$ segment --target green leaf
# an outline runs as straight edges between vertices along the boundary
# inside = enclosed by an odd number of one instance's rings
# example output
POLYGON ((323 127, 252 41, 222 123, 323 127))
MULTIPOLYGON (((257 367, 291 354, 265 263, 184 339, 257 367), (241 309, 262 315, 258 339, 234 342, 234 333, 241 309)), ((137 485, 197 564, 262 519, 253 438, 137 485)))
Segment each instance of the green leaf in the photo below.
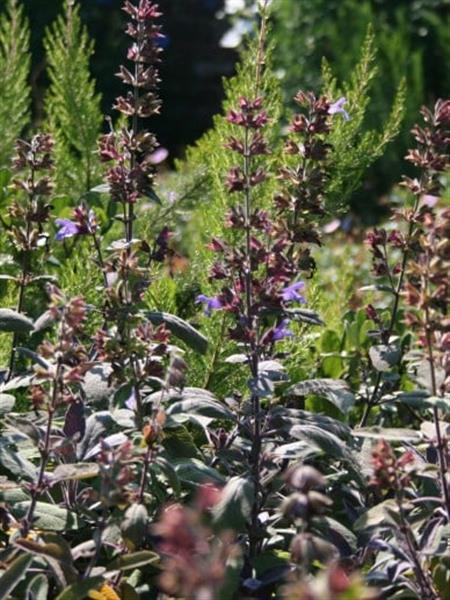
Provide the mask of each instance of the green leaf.
POLYGON ((316 453, 316 449, 313 447, 306 441, 301 441, 291 442, 287 444, 280 445, 276 447, 272 454, 273 457, 279 459, 300 459, 300 458, 304 460, 311 455, 316 453))
POLYGON ((133 549, 138 548, 146 533, 148 522, 148 514, 147 510, 143 504, 134 503, 129 506, 126 511, 121 523, 121 531, 126 544, 133 549))
POLYGON ((261 398, 269 397, 273 395, 274 391, 274 384, 272 380, 268 377, 262 376, 264 375, 260 375, 256 378, 252 378, 248 380, 248 385, 252 395, 255 395, 261 398))
POLYGON ((267 378, 274 382, 283 382, 289 379, 285 371, 285 366, 276 360, 266 360, 259 362, 258 367, 258 372, 260 376, 267 378))
POLYGON ((184 425, 168 428, 166 423, 165 435, 162 442, 164 448, 171 458, 181 458, 185 457, 200 458, 202 455, 190 431, 184 425))
POLYGON ((329 457, 340 458, 348 457, 348 451, 343 441, 338 437, 332 433, 314 425, 304 424, 306 425, 294 425, 290 431, 291 436, 297 439, 305 440, 311 445, 319 449, 329 457))
POLYGON ((206 338, 187 322, 177 316, 168 313, 156 311, 146 311, 145 316, 155 325, 165 324, 170 331, 177 337, 187 344, 191 348, 201 354, 206 354, 208 347, 208 341, 206 338))
POLYGON ((215 505, 212 511, 214 523, 221 528, 230 528, 239 531, 243 530, 250 517, 254 496, 254 485, 248 478, 238 477, 232 477, 223 489, 219 503, 215 505))
POLYGON ((161 200, 152 187, 148 192, 146 196, 147 197, 155 202, 156 204, 161 205, 162 205, 162 201, 161 200))
POLYGON ((29 358, 34 362, 42 367, 48 371, 52 367, 51 363, 44 358, 33 351, 25 347, 17 347, 16 349, 18 353, 29 358))
POLYGON ((400 359, 401 355, 400 349, 392 345, 383 345, 372 346, 369 351, 369 354, 372 364, 377 371, 384 372, 390 371, 392 367, 396 365, 400 359))
POLYGON ((182 399, 170 405, 166 410, 167 416, 172 416, 183 413, 204 416, 214 419, 219 419, 234 420, 234 415, 227 407, 223 405, 208 391, 197 388, 184 388, 181 394, 182 399))
POLYGON ((38 317, 34 323, 34 333, 37 333, 43 330, 51 327, 55 322, 55 318, 51 311, 46 311, 38 317))
POLYGON ((10 415, 5 418, 5 422, 7 423, 9 427, 29 437, 37 447, 43 438, 43 430, 37 427, 30 418, 23 417, 14 415, 10 415))
MULTIPOLYGON (((43 502, 37 502, 34 512, 34 517, 33 528, 54 531, 76 530, 80 528, 81 522, 75 512, 65 509, 55 505, 43 502)), ((20 502, 14 505, 11 510, 16 519, 20 519, 26 516, 31 502, 26 502, 20 502)))
POLYGON ((15 559, 6 569, 0 577, 0 599, 6 599, 22 579, 22 578, 26 576, 28 567, 32 564, 33 557, 26 554, 23 554, 15 559))
POLYGON ((180 495, 181 491, 180 481, 174 467, 171 463, 161 456, 158 456, 150 465, 150 470, 159 470, 167 480, 169 484, 172 489, 175 496, 177 497, 180 495))
POLYGON ((122 571, 134 569, 147 565, 157 563, 160 559, 159 555, 154 552, 146 550, 123 555, 116 559, 107 566, 107 571, 113 571, 118 570, 122 571))
POLYGON ((212 482, 220 484, 224 484, 225 480, 223 476, 215 469, 204 464, 202 461, 193 458, 189 460, 184 460, 174 461, 174 467, 177 475, 185 484, 196 485, 208 482, 212 482))
POLYGON ((77 580, 79 575, 74 566, 70 545, 63 537, 51 532, 40 533, 41 541, 22 538, 15 539, 15 545, 30 554, 44 557, 46 561, 50 566, 57 577, 58 581, 66 587, 68 583, 71 583, 77 580))
POLYGON ((355 398, 348 385, 345 381, 326 378, 322 379, 312 379, 297 383, 288 389, 286 393, 291 395, 300 396, 304 396, 311 394, 324 397, 335 405, 343 414, 347 414, 355 404, 355 398))
POLYGON ((98 589, 104 581, 103 577, 99 576, 95 576, 84 580, 80 580, 66 588, 62 593, 57 596, 56 600, 80 600, 85 598, 90 591, 98 589))
POLYGON ((22 314, 10 309, 5 308, 0 310, 0 331, 18 333, 27 333, 33 330, 34 326, 33 322, 29 318, 22 314))
POLYGON ((398 507, 394 499, 388 499, 373 507, 365 512, 353 523, 353 527, 356 531, 368 528, 372 528, 374 527, 391 525, 398 526, 397 520, 393 517, 398 513, 398 507))
POLYGON ((0 443, 0 464, 18 479, 24 478, 31 481, 35 480, 36 472, 36 468, 33 463, 21 456, 20 453, 5 444, 0 443))

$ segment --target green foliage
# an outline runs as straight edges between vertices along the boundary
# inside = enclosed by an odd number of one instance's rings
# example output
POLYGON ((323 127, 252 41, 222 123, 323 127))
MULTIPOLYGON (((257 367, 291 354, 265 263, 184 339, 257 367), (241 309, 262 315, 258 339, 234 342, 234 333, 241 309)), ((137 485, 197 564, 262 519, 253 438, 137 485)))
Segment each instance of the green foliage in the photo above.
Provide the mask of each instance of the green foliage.
POLYGON ((1 133, 0 142, 0 168, 10 165, 15 139, 19 137, 29 121, 30 97, 30 87, 28 81, 30 69, 30 56, 29 52, 30 36, 28 21, 25 17, 23 7, 15 0, 8 0, 6 4, 6 11, 0 15, 0 129, 1 133))
POLYGON ((375 39, 371 26, 369 28, 361 52, 360 60, 352 70, 352 77, 340 87, 332 73, 332 69, 325 59, 322 66, 323 90, 331 98, 337 98, 342 95, 347 98, 350 121, 345 122, 341 119, 336 120, 331 137, 333 148, 330 169, 330 180, 327 197, 329 209, 347 209, 351 196, 360 186, 363 178, 370 165, 383 154, 388 143, 395 139, 399 132, 404 113, 406 98, 405 80, 400 81, 390 113, 380 132, 367 128, 365 119, 371 100, 370 94, 377 75, 375 39))
MULTIPOLYGON (((222 114, 215 117, 212 128, 191 148, 187 152, 186 161, 178 165, 180 171, 193 170, 202 182, 202 196, 198 195, 199 199, 195 208, 191 222, 191 233, 199 247, 198 251, 202 253, 201 244, 207 242, 211 236, 220 234, 223 227, 223 215, 230 202, 230 196, 225 189, 224 180, 228 169, 235 165, 236 158, 224 145, 232 133, 234 127, 227 122, 226 115, 229 110, 236 107, 241 96, 253 98, 259 96, 264 97, 264 107, 268 114, 272 125, 269 129, 268 141, 273 153, 268 168, 276 161, 279 142, 279 121, 282 109, 280 84, 272 69, 272 60, 273 48, 269 47, 262 59, 264 64, 258 66, 259 59, 258 40, 251 40, 243 52, 234 77, 224 81, 224 100, 222 114)), ((269 184, 262 186, 263 190, 257 200, 260 205, 267 203, 273 187, 269 184)), ((202 272, 205 265, 201 265, 202 272)))
MULTIPOLYGON (((392 144, 378 158, 368 171, 363 193, 352 195, 351 204, 367 218, 374 210, 378 197, 389 189, 399 179, 403 169, 402 158, 406 151, 409 132, 421 104, 426 102, 425 85, 436 94, 444 96, 448 93, 448 77, 442 73, 448 53, 448 17, 445 13, 445 0, 428 0, 413 3, 403 0, 394 3, 387 0, 345 0, 341 2, 322 0, 278 0, 274 5, 275 64, 281 76, 286 101, 290 101, 297 88, 319 90, 323 82, 322 58, 326 58, 339 81, 345 81, 354 68, 363 47, 367 53, 367 28, 372 25, 374 38, 371 53, 377 47, 376 70, 369 81, 369 104, 365 107, 364 130, 380 132, 387 117, 391 113, 393 130, 397 129, 395 114, 398 110, 400 97, 404 96, 404 116, 400 133, 392 144), (397 97, 392 108, 392 97, 397 97)), ((373 55, 368 62, 369 68, 374 69, 373 55)), ((360 151, 366 152, 363 144, 360 151)), ((371 144, 378 145, 369 138, 371 144)))
POLYGON ((47 55, 50 84, 45 100, 46 114, 46 127, 55 138, 56 185, 58 193, 67 195, 75 200, 100 181, 100 164, 96 154, 97 140, 101 129, 102 117, 100 106, 101 99, 96 90, 96 85, 90 73, 89 65, 94 49, 93 43, 89 38, 86 27, 80 21, 79 6, 74 4, 73 0, 65 0, 63 13, 47 31, 44 43, 47 55))

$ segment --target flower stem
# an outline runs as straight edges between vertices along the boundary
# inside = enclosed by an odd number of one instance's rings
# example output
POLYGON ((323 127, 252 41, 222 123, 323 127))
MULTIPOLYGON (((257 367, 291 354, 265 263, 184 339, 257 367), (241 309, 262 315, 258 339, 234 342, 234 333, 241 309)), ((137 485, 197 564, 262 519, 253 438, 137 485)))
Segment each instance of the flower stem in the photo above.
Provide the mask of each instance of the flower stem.
MULTIPOLYGON (((410 255, 409 249, 410 243, 415 232, 415 219, 419 204, 419 199, 417 196, 414 207, 410 220, 402 258, 400 273, 394 293, 394 302, 392 307, 388 329, 385 335, 388 344, 395 327, 399 308, 400 297, 406 272, 407 263, 410 255)), ((382 381, 382 371, 377 373, 374 389, 365 406, 362 418, 358 427, 363 427, 366 425, 372 409, 379 401, 379 392, 382 381)))
POLYGON ((46 429, 43 446, 40 451, 41 457, 38 478, 36 483, 31 490, 31 501, 21 529, 21 533, 23 537, 27 536, 32 526, 33 522, 34 514, 39 495, 44 491, 44 484, 45 472, 50 455, 50 449, 51 435, 54 413, 56 409, 59 391, 61 384, 60 380, 61 376, 61 365, 59 359, 58 361, 55 377, 53 383, 52 394, 50 404, 48 408, 48 412, 46 429))

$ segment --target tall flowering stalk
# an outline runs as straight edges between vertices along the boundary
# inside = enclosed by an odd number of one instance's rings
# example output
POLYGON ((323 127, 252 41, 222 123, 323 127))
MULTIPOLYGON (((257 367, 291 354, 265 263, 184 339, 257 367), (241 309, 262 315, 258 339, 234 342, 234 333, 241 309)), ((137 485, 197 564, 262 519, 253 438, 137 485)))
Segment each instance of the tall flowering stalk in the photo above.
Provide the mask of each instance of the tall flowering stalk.
MULTIPOLYGON (((6 218, 1 217, 1 222, 5 229, 13 249, 13 254, 16 265, 20 268, 20 275, 11 278, 17 283, 19 291, 16 311, 21 314, 24 310, 26 290, 29 285, 43 280, 40 276, 42 254, 48 252, 48 234, 45 229, 46 224, 50 218, 51 206, 49 199, 53 188, 53 184, 50 176, 53 165, 52 155, 53 141, 50 135, 38 134, 32 138, 30 142, 19 139, 16 143, 16 154, 13 160, 13 167, 17 175, 13 181, 17 194, 7 210, 6 218)), ((8 378, 12 377, 15 361, 15 349, 18 339, 18 335, 14 334, 10 358, 8 378)))
POLYGON ((118 75, 130 89, 127 94, 116 99, 115 108, 129 120, 128 125, 117 131, 113 130, 100 140, 100 154, 102 161, 112 163, 106 175, 112 200, 122 206, 122 215, 116 218, 122 221, 124 228, 124 240, 113 245, 110 256, 105 260, 101 259, 105 276, 106 293, 105 314, 106 322, 117 323, 117 332, 104 329, 97 334, 97 350, 100 356, 111 361, 116 379, 121 382, 132 381, 137 422, 139 426, 143 426, 143 411, 141 399, 141 385, 147 377, 161 375, 161 365, 157 364, 167 338, 162 327, 153 329, 149 324, 144 324, 137 313, 144 293, 148 286, 151 278, 149 267, 153 261, 159 262, 163 260, 167 249, 167 234, 161 233, 152 249, 148 243, 134 239, 135 204, 143 197, 155 199, 154 186, 155 167, 152 156, 158 145, 154 135, 140 126, 140 121, 158 114, 161 103, 157 91, 159 80, 158 67, 160 60, 160 27, 155 21, 161 16, 157 4, 146 0, 140 0, 137 5, 127 0, 122 8, 130 17, 126 33, 133 39, 127 57, 133 64, 133 70, 121 65, 118 75))
MULTIPOLYGON (((420 148, 410 152, 407 158, 414 164, 424 169, 428 177, 427 186, 422 188, 420 221, 414 240, 415 245, 413 254, 405 269, 405 283, 403 295, 408 308, 405 317, 406 324, 417 332, 420 345, 424 350, 425 379, 429 381, 427 388, 435 399, 443 396, 450 391, 450 326, 448 318, 448 309, 450 293, 450 251, 449 244, 450 222, 450 210, 446 208, 441 209, 437 204, 437 195, 440 191, 438 175, 450 167, 450 161, 447 149, 450 142, 450 101, 437 101, 433 112, 425 108, 421 110, 426 124, 424 128, 416 127, 413 131, 420 148)), ((443 497, 448 519, 450 520, 450 492, 447 476, 449 469, 447 442, 442 434, 438 408, 434 404, 433 415, 443 497)), ((419 193, 416 182, 407 179, 406 184, 413 193, 419 193)))
POLYGON ((272 395, 273 385, 265 374, 266 361, 274 357, 277 342, 293 335, 289 321, 314 319, 313 313, 299 308, 306 302, 303 292, 306 284, 297 278, 300 272, 312 273, 314 266, 309 247, 311 243, 321 243, 313 224, 323 212, 323 192, 326 179, 324 167, 329 148, 325 136, 329 132, 333 105, 325 98, 317 98, 311 94, 299 93, 296 100, 309 111, 306 115, 295 115, 290 128, 292 134, 286 144, 286 164, 279 170, 279 177, 284 183, 284 189, 275 196, 273 208, 269 211, 258 207, 259 189, 269 176, 264 164, 264 158, 270 151, 263 131, 269 122, 261 97, 252 98, 240 97, 239 106, 229 112, 228 121, 236 127, 236 133, 227 140, 227 147, 240 158, 227 174, 226 185, 230 194, 241 197, 241 202, 231 208, 225 223, 234 233, 232 242, 214 238, 209 246, 219 257, 212 266, 211 279, 222 283, 221 293, 211 297, 200 295, 197 300, 205 305, 205 314, 221 309, 233 314, 233 323, 228 335, 244 349, 247 364, 251 374, 250 385, 251 414, 247 428, 250 434, 251 448, 248 458, 254 489, 254 497, 249 528, 249 556, 253 561, 260 550, 264 535, 261 531, 259 517, 265 497, 261 488, 262 445, 266 427, 262 398, 272 395))
POLYGON ((126 84, 131 87, 127 94, 116 99, 115 109, 130 119, 130 128, 125 128, 118 132, 113 131, 103 137, 100 143, 100 156, 103 161, 113 163, 107 174, 112 199, 122 205, 126 240, 129 244, 133 238, 134 206, 140 197, 153 197, 153 192, 155 168, 150 156, 158 146, 155 136, 146 130, 139 131, 139 123, 141 119, 146 119, 159 113, 161 102, 157 93, 159 81, 158 65, 160 61, 161 48, 158 42, 161 36, 160 26, 154 23, 161 15, 156 4, 147 0, 141 0, 137 6, 127 0, 122 8, 131 18, 126 33, 134 40, 128 51, 128 59, 135 65, 132 71, 122 65, 117 76, 126 84))
MULTIPOLYGON (((413 198, 412 204, 394 212, 394 218, 405 224, 405 231, 396 228, 389 232, 383 229, 376 229, 367 236, 373 259, 373 272, 376 277, 386 282, 387 288, 394 298, 388 321, 384 322, 376 309, 370 304, 367 310, 368 316, 375 321, 379 329, 378 334, 381 343, 389 345, 397 323, 401 297, 405 290, 405 278, 410 264, 420 252, 421 240, 425 225, 429 222, 435 205, 442 190, 442 175, 448 168, 449 162, 447 150, 449 139, 450 102, 439 100, 432 111, 423 106, 421 113, 425 122, 425 127, 415 126, 412 131, 418 147, 409 151, 405 159, 421 171, 420 177, 416 178, 405 177, 402 183, 410 192, 413 198)), ((380 401, 384 393, 383 375, 380 370, 376 376, 373 389, 367 400, 360 425, 364 426, 367 422, 371 411, 380 401)))

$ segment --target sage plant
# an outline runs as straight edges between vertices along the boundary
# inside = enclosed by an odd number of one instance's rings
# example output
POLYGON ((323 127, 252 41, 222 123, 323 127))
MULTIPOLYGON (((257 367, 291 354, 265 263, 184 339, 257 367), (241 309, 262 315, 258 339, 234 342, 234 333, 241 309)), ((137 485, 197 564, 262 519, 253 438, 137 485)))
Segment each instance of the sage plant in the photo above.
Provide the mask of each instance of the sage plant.
POLYGON ((163 373, 159 358, 164 355, 168 335, 162 327, 153 329, 149 323, 144 323, 137 313, 144 294, 150 282, 152 262, 162 262, 168 250, 167 237, 163 232, 153 245, 134 238, 135 207, 140 198, 155 199, 154 184, 155 169, 153 155, 158 145, 154 135, 140 126, 141 121, 159 113, 161 103, 157 91, 159 80, 158 67, 160 60, 160 27, 156 21, 161 15, 156 4, 147 0, 142 0, 136 5, 126 0, 123 9, 130 17, 126 33, 133 39, 127 55, 133 66, 133 70, 121 65, 118 75, 130 89, 127 94, 116 99, 115 108, 129 121, 127 125, 102 137, 99 150, 102 161, 112 164, 106 174, 111 199, 121 207, 122 214, 116 217, 124 226, 124 241, 115 243, 111 248, 109 257, 102 261, 105 280, 105 323, 117 323, 117 328, 105 327, 97 333, 97 353, 112 364, 114 378, 119 382, 132 381, 137 423, 141 428, 143 424, 143 411, 141 399, 141 384, 147 377, 159 377, 163 373))
MULTIPOLYGON (((420 177, 404 177, 402 184, 411 193, 412 203, 394 211, 393 218, 404 224, 404 228, 395 228, 388 232, 384 229, 376 229, 368 234, 367 241, 372 253, 374 276, 380 281, 379 289, 388 291, 393 297, 388 322, 384 321, 375 307, 370 304, 367 308, 367 314, 378 326, 377 336, 380 344, 388 346, 396 329, 401 298, 405 288, 405 276, 411 262, 420 250, 420 242, 424 228, 443 188, 442 175, 448 169, 449 161, 448 156, 450 108, 449 101, 438 100, 432 112, 424 106, 421 111, 425 122, 425 128, 417 125, 413 128, 412 133, 417 143, 417 148, 410 150, 405 159, 420 170, 420 177)), ((389 383, 384 381, 382 371, 377 372, 373 388, 366 401, 361 425, 365 425, 373 408, 379 404, 385 392, 389 390, 389 383)))
MULTIPOLYGON (((51 459, 57 457, 61 451, 59 444, 66 438, 67 446, 72 444, 72 453, 77 442, 84 436, 85 422, 80 396, 80 387, 86 371, 90 368, 87 351, 80 339, 83 329, 87 311, 83 298, 75 298, 69 301, 56 286, 51 285, 49 289, 50 305, 46 315, 46 321, 57 324, 57 337, 55 341, 45 340, 37 350, 41 358, 35 368, 35 377, 29 393, 35 411, 43 411, 46 416, 45 434, 39 441, 40 463, 37 478, 29 487, 31 498, 26 515, 21 523, 21 534, 25 539, 34 524, 34 514, 38 499, 48 492, 51 486, 46 470, 51 459), (65 420, 63 436, 55 434, 54 418, 60 412, 65 413, 65 420)), ((68 446, 65 452, 68 457, 70 453, 68 446)))
POLYGON ((273 384, 265 372, 267 361, 277 356, 277 342, 293 336, 290 321, 320 322, 314 313, 300 308, 306 301, 304 294, 305 282, 298 277, 302 271, 311 276, 315 268, 310 249, 310 244, 321 244, 315 222, 324 213, 323 194, 326 181, 325 163, 330 147, 326 137, 330 130, 332 115, 343 110, 344 98, 333 104, 324 97, 316 98, 313 94, 300 92, 295 99, 305 112, 294 115, 289 128, 290 134, 285 146, 285 163, 279 170, 278 176, 284 185, 267 210, 259 205, 259 188, 270 175, 265 166, 265 157, 270 151, 263 131, 270 121, 264 107, 263 98, 240 97, 239 105, 228 113, 228 121, 235 126, 236 133, 229 138, 226 145, 237 157, 236 165, 228 172, 225 183, 230 194, 242 200, 230 208, 226 218, 226 227, 232 232, 227 240, 214 238, 209 246, 218 256, 212 267, 210 278, 222 286, 216 296, 199 295, 197 301, 203 304, 206 315, 221 309, 233 315, 228 336, 244 349, 244 359, 250 371, 250 389, 251 413, 244 427, 249 436, 248 460, 254 491, 254 498, 248 532, 250 561, 254 561, 260 550, 264 535, 259 521, 265 495, 261 483, 263 438, 267 435, 263 402, 273 394, 273 384))
MULTIPOLYGON (((49 278, 42 271, 42 260, 49 252, 47 225, 50 217, 51 209, 50 197, 54 186, 51 179, 53 139, 48 135, 38 134, 29 141, 18 140, 16 144, 16 154, 13 160, 13 168, 16 175, 13 181, 15 195, 4 216, 0 217, 1 222, 7 234, 11 248, 17 274, 6 276, 18 286, 18 298, 16 310, 19 314, 25 311, 26 291, 29 286, 38 284, 49 278)), ((8 379, 13 375, 18 338, 18 334, 14 333, 9 364, 8 379)))

